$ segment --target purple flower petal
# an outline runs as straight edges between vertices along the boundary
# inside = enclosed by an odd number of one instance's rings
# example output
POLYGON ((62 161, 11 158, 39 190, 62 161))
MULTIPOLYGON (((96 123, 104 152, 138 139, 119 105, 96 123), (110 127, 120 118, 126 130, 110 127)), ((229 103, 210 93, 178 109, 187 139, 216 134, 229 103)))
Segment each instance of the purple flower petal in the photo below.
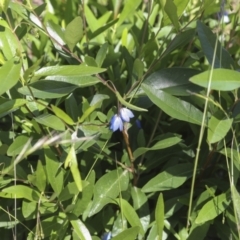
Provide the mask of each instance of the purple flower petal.
POLYGON ((118 130, 118 128, 121 132, 123 129, 123 122, 119 115, 116 114, 111 118, 110 123, 110 130, 112 130, 114 132, 118 130))

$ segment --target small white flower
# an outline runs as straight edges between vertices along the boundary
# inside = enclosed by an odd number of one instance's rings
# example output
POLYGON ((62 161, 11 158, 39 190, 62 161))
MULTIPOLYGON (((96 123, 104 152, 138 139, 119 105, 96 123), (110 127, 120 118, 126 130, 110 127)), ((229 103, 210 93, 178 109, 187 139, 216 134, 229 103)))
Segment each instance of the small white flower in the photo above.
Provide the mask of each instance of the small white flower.
POLYGON ((132 119, 134 116, 134 115, 131 110, 130 110, 126 108, 122 108, 120 109, 120 113, 121 119, 125 122, 129 122, 131 117, 132 119))

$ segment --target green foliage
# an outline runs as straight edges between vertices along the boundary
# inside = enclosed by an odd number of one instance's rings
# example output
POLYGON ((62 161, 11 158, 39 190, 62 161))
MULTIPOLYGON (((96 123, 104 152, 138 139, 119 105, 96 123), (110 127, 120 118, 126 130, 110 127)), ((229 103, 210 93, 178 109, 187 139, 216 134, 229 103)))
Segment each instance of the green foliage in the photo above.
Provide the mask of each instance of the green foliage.
POLYGON ((66 1, 57 0, 39 1, 18 1, 0 0, 0 203, 0 225, 1 239, 108 240, 137 240, 177 239, 181 240, 222 239, 240 239, 239 132, 240 109, 239 100, 239 88, 240 84, 239 61, 240 24, 238 15, 239 7, 230 1, 214 1, 164 0, 134 1, 130 0, 66 1), (222 17, 225 12, 230 19, 227 23, 222 17))

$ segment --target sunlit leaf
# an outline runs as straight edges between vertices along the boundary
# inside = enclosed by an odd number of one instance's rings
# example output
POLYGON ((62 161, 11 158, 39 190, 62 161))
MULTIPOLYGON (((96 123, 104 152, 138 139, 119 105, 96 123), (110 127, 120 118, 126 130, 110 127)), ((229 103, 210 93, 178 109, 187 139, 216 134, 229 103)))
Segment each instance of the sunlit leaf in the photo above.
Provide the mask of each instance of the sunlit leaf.
POLYGON ((207 88, 211 77, 211 82, 210 89, 212 89, 222 91, 230 91, 236 89, 240 87, 240 73, 236 71, 232 70, 224 69, 213 69, 212 72, 212 76, 210 73, 210 71, 206 71, 190 78, 190 81, 200 86, 207 88))
POLYGON ((127 170, 123 171, 119 169, 110 172, 104 175, 99 179, 95 185, 94 190, 94 194, 93 203, 90 211, 89 216, 91 216, 95 214, 101 210, 106 204, 110 202, 118 196, 120 191, 123 191, 127 189, 129 181, 129 174, 127 170))
POLYGON ((193 165, 188 163, 182 163, 184 164, 179 164, 175 166, 170 167, 165 170, 154 177, 145 184, 142 189, 143 192, 152 192, 169 190, 174 189, 182 185, 192 174, 193 169, 193 165))
POLYGON ((229 205, 231 201, 229 193, 223 193, 209 201, 203 206, 198 215, 195 221, 197 225, 213 219, 223 212, 228 206, 229 205))
POLYGON ((201 120, 203 119, 203 115, 201 111, 191 104, 187 102, 173 96, 161 90, 156 90, 155 87, 149 86, 143 83, 142 87, 145 92, 152 102, 155 104, 166 113, 170 116, 179 120, 182 120, 187 122, 196 124, 201 125, 201 120))

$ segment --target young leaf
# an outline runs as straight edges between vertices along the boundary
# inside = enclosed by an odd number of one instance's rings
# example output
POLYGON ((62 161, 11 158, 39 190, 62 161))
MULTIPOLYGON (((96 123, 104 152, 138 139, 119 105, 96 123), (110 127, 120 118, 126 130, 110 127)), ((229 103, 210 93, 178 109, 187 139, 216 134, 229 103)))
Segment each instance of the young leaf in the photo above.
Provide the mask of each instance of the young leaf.
POLYGON ((157 201, 157 205, 155 211, 155 216, 157 229, 158 235, 158 239, 161 240, 163 236, 164 222, 164 205, 163 196, 161 192, 160 194, 157 201))

